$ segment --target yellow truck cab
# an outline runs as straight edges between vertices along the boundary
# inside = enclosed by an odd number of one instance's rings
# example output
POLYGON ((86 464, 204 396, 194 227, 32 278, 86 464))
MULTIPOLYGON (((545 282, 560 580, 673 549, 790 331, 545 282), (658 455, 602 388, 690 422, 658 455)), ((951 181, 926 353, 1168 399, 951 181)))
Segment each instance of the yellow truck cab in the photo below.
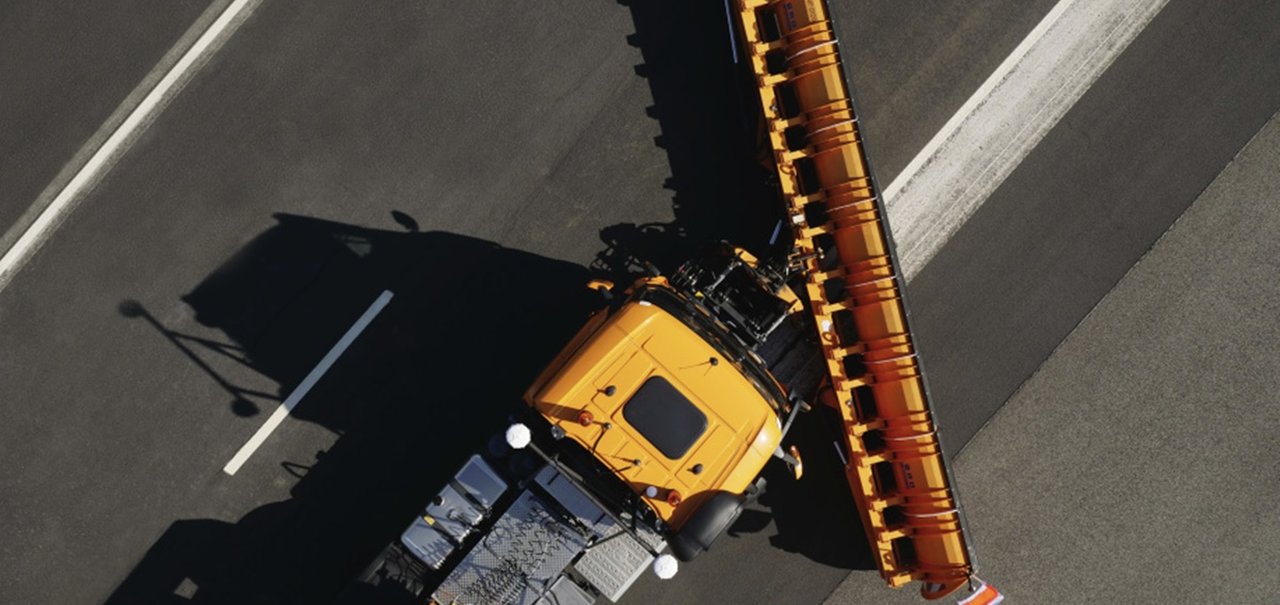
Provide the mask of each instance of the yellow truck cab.
POLYGON ((615 294, 612 283, 595 281, 588 285, 602 292, 607 304, 592 316, 524 393, 526 403, 503 433, 491 439, 485 451, 472 456, 358 577, 352 591, 384 590, 449 605, 535 605, 546 603, 589 605, 601 598, 616 602, 647 568, 663 581, 676 575, 680 560, 688 561, 705 551, 737 519, 746 503, 763 491, 762 471, 771 457, 783 460, 797 477, 803 470, 796 448, 782 445, 799 412, 807 409, 826 372, 814 325, 788 283, 790 265, 785 257, 765 264, 739 249, 724 244, 664 278, 652 266, 624 292, 615 294))
MULTIPOLYGON (((751 346, 755 343, 718 316, 719 307, 687 269, 671 281, 656 275, 636 281, 622 300, 595 314, 526 392, 525 399, 550 425, 550 434, 585 451, 610 474, 621 480, 644 509, 639 516, 652 518, 654 528, 665 533, 676 556, 687 561, 703 551, 737 517, 743 503, 758 490, 757 481, 765 464, 776 455, 797 466, 795 455, 783 453, 781 442, 791 414, 801 404, 778 382, 751 346)), ((756 290, 774 325, 799 305, 789 293, 756 290)), ((755 288, 754 269, 742 260, 745 253, 738 251, 721 268, 726 276, 738 271, 755 288)), ((738 313, 736 324, 750 324, 738 313)))

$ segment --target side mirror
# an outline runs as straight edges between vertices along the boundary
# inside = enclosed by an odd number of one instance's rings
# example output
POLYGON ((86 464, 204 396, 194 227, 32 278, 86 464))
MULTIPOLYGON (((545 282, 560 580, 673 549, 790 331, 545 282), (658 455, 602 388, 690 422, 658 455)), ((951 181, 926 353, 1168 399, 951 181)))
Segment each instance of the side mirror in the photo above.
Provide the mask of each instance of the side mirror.
POLYGON ((611 302, 614 298, 613 292, 615 285, 612 281, 601 279, 594 279, 587 282, 587 287, 599 293, 606 302, 611 302))
POLYGON ((804 467, 802 458, 796 446, 792 445, 788 449, 784 460, 793 475, 794 479, 798 480, 802 478, 804 471, 804 467))

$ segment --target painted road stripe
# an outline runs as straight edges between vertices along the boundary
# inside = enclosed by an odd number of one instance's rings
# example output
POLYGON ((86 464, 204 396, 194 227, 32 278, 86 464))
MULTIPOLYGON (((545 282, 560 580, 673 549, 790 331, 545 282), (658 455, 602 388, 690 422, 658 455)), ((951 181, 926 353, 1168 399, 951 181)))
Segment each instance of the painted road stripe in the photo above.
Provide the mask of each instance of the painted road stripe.
POLYGON ((247 442, 240 449, 224 467, 223 471, 229 475, 234 475, 281 423, 354 341, 392 299, 393 293, 389 290, 385 290, 313 369, 247 442))
POLYGON ((884 195, 906 278, 913 278, 1024 159, 1165 5, 1169 0, 1060 0, 886 189, 884 195))
POLYGON ((232 0, 216 12, 222 3, 215 3, 174 46, 97 132, 86 143, 9 232, 0 237, 0 251, 0 291, 4 288, 60 225, 83 197, 119 159, 166 105, 248 16, 262 0, 232 0), (181 57, 172 60, 181 51, 181 57))

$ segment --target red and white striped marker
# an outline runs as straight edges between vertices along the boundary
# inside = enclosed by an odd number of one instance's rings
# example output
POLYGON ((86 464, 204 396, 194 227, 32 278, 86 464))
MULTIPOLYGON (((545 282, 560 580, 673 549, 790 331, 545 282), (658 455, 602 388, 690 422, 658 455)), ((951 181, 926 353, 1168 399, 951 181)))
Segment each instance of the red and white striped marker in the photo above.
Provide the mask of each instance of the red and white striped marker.
POLYGON ((995 605, 1003 602, 1004 598, 996 589, 975 577, 974 580, 977 581, 977 588, 967 596, 957 602, 957 605, 995 605))

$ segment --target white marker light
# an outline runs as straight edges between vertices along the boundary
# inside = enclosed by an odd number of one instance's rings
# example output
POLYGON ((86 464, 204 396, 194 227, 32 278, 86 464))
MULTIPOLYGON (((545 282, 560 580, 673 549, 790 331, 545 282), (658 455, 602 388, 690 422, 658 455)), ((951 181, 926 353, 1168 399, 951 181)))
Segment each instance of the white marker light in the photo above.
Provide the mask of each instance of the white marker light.
POLYGON ((657 498, 658 494, 658 490, 656 486, 650 486, 646 487, 645 492, 645 496, 649 498, 657 498))
POLYGON ((653 571, 660 579, 665 580, 673 578, 676 574, 678 570, 678 562, 675 557, 669 554, 662 554, 657 557, 653 564, 653 571))
POLYGON ((522 423, 514 423, 506 430, 505 437, 507 443, 514 449, 522 449, 528 446, 531 441, 531 432, 529 428, 522 423))

